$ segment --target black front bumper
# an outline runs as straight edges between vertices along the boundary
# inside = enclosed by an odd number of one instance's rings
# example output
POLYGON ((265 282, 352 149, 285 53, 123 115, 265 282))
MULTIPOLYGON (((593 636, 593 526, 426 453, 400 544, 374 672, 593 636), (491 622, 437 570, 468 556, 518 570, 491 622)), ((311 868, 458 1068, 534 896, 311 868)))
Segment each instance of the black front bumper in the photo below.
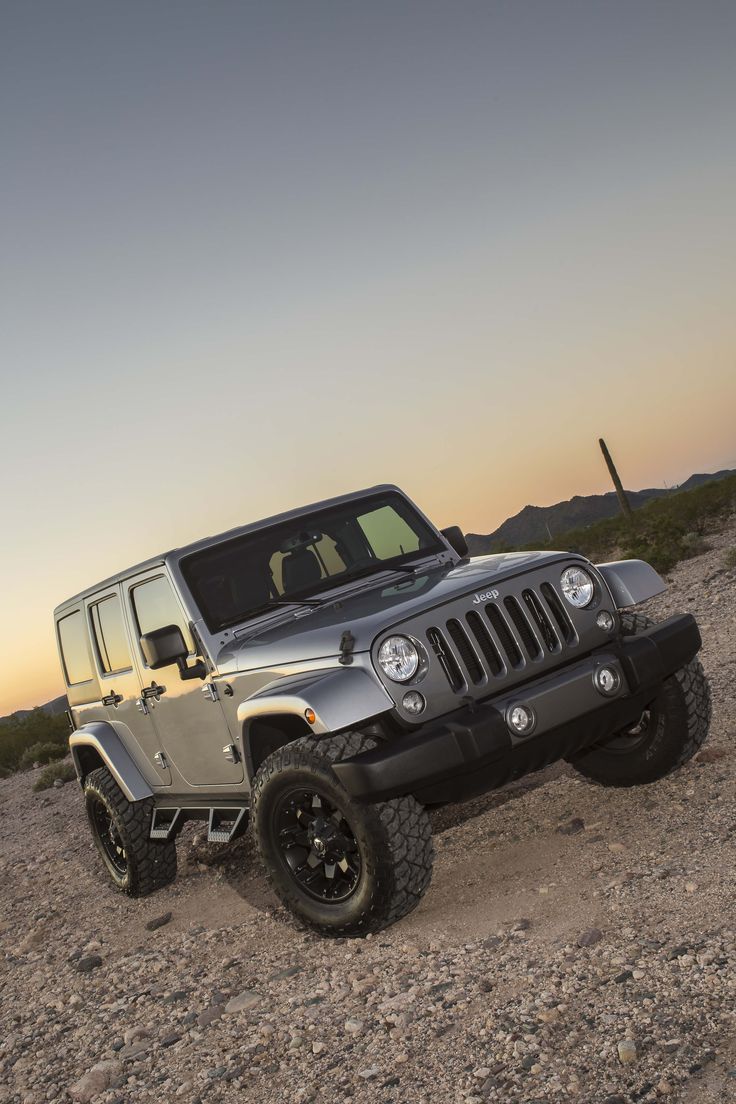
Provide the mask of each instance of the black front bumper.
POLYGON ((671 618, 636 636, 624 637, 564 668, 515 689, 509 697, 500 692, 490 702, 462 708, 431 725, 399 737, 357 757, 333 764, 333 768, 350 794, 358 800, 376 801, 410 793, 426 804, 463 800, 484 792, 604 740, 637 721, 645 707, 655 698, 663 681, 697 655, 702 643, 696 620, 689 614, 671 618), (510 701, 531 702, 540 722, 535 733, 524 739, 511 734, 504 718, 510 701), (623 676, 621 692, 614 698, 605 698, 593 687, 593 671, 603 663, 615 665, 623 676))

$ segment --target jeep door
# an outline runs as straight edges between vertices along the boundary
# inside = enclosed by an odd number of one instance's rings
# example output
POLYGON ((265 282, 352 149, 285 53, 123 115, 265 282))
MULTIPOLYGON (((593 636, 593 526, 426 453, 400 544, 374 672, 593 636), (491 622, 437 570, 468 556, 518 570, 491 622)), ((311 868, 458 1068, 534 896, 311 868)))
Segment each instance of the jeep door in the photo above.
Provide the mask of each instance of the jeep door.
POLYGON ((142 671, 142 692, 167 756, 186 784, 197 787, 232 786, 243 782, 243 764, 231 751, 231 737, 220 701, 210 693, 202 694, 206 684, 201 679, 182 680, 176 665, 153 671, 147 667, 140 645, 141 635, 172 624, 179 625, 189 650, 189 663, 196 658, 196 649, 185 610, 163 565, 127 580, 125 604, 135 642, 136 660, 142 671))
POLYGON ((137 664, 123 613, 121 587, 118 583, 86 600, 86 617, 92 645, 92 653, 101 690, 101 707, 127 747, 151 785, 166 786, 171 785, 172 777, 162 752, 163 747, 152 718, 141 697, 142 673, 137 664))

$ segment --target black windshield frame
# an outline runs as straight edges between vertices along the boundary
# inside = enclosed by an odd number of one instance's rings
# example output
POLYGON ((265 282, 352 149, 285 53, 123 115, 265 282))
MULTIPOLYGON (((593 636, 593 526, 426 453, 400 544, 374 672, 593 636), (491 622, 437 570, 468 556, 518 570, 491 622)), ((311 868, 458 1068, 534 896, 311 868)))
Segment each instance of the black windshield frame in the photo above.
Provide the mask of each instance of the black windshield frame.
MULTIPOLYGON (((387 491, 358 498, 270 525, 261 527, 242 535, 218 542, 183 557, 180 562, 182 576, 210 632, 214 633, 286 606, 312 605, 304 599, 314 599, 322 593, 350 583, 352 579, 359 579, 448 551, 447 546, 436 531, 406 498, 397 492, 387 491), (359 527, 358 518, 384 506, 391 507, 409 527, 417 538, 418 547, 387 558, 376 557, 360 565, 351 574, 351 565, 300 588, 278 593, 273 576, 268 580, 269 593, 263 600, 233 608, 226 616, 221 607, 219 613, 207 599, 205 592, 208 580, 212 584, 218 563, 222 576, 223 566, 233 557, 240 559, 259 547, 279 551, 285 540, 297 530, 313 530, 327 534, 347 522, 359 527), (211 569, 209 580, 207 574, 208 565, 211 569)), ((260 561, 267 566, 269 562, 264 556, 260 561)), ((367 545, 369 540, 363 531, 363 539, 367 545)), ((259 570, 258 584, 263 583, 259 570)))

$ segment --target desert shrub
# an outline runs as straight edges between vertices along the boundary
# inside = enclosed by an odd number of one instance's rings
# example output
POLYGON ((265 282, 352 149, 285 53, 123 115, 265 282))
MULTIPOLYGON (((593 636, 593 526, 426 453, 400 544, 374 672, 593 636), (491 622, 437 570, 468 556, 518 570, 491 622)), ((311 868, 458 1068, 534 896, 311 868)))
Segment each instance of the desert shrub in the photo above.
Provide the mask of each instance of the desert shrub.
POLYGON ((76 778, 76 773, 72 764, 64 762, 56 762, 45 768, 35 783, 33 787, 34 792, 38 792, 52 787, 56 779, 58 779, 65 783, 76 778))
POLYGON ((9 717, 0 722, 0 776, 6 776, 20 768, 20 761, 27 750, 38 744, 53 744, 62 747, 66 753, 69 730, 67 719, 64 714, 49 715, 40 709, 35 709, 23 717, 9 717))
POLYGON ((26 749, 21 756, 18 764, 20 771, 32 768, 36 763, 45 764, 65 758, 68 753, 68 747, 64 744, 47 742, 43 743, 38 742, 26 749))
POLYGON ((710 528, 723 525, 736 507, 736 475, 684 492, 675 492, 653 500, 634 512, 630 519, 621 515, 558 535, 540 547, 575 551, 597 563, 615 557, 645 559, 661 573, 667 573, 679 562, 705 552, 710 547, 704 537, 710 528))

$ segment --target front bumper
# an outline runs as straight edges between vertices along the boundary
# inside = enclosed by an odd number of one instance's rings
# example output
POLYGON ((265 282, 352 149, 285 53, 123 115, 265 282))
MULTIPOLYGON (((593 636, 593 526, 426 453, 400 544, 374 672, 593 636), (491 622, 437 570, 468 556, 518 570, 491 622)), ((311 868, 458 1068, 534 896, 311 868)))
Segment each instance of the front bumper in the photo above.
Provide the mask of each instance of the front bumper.
POLYGON ((353 798, 371 802, 410 793, 426 804, 463 800, 496 787, 607 738, 636 721, 657 694, 663 681, 695 656, 702 645, 696 620, 690 614, 672 617, 637 636, 624 637, 570 665, 481 704, 467 706, 427 726, 356 757, 335 763, 332 767, 353 798), (512 734, 504 720, 508 707, 519 702, 532 706, 538 720, 534 732, 525 739, 512 734), (616 667, 623 679, 617 696, 605 699, 595 687, 592 674, 603 664, 616 667))

